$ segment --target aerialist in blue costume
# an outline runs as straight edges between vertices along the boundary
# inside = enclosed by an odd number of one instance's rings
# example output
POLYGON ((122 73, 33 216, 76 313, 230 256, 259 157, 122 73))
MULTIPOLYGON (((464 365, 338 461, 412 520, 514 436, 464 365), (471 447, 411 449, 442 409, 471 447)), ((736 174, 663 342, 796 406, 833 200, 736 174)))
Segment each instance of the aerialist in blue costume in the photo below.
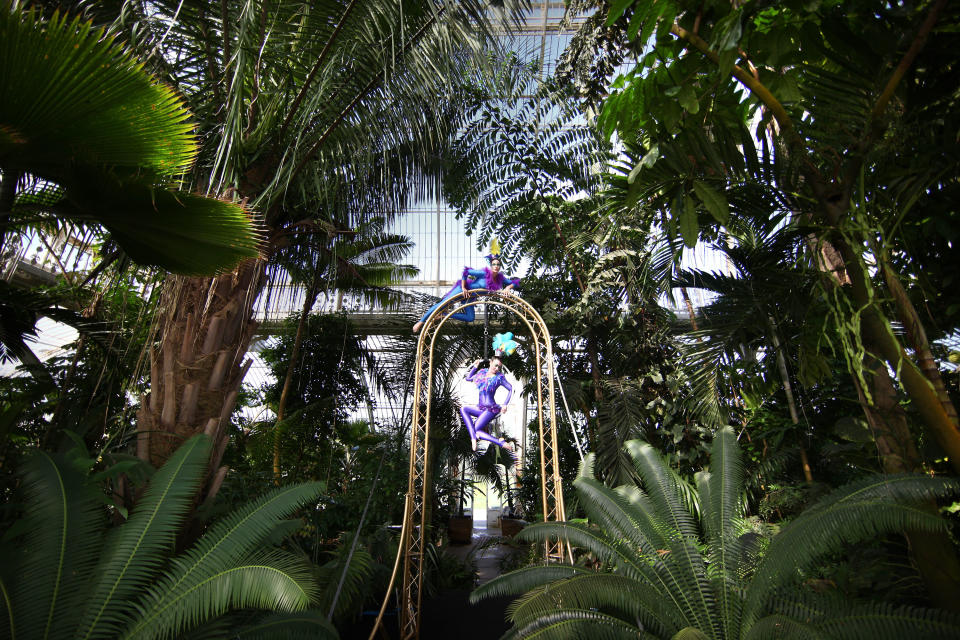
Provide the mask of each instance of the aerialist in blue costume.
POLYGON ((480 362, 479 358, 472 364, 466 380, 474 382, 479 390, 479 401, 477 405, 461 407, 461 417, 470 434, 473 450, 476 451, 478 439, 486 440, 502 448, 512 451, 514 445, 487 433, 486 427, 501 411, 505 412, 512 397, 513 390, 502 371, 502 361, 497 357, 490 358, 489 369, 478 369, 480 362), (501 386, 507 389, 508 394, 503 407, 497 404, 495 397, 496 391, 501 386))
MULTIPOLYGON (((440 301, 428 309, 418 322, 414 324, 412 330, 414 334, 418 333, 423 324, 431 314, 445 304, 453 297, 462 292, 462 286, 465 281, 468 290, 483 289, 494 291, 502 290, 507 291, 519 286, 519 278, 506 278, 501 271, 501 261, 498 253, 487 256, 490 266, 478 271, 465 266, 461 278, 443 297, 440 301)), ((449 317, 471 323, 475 318, 475 308, 471 306, 449 317)))

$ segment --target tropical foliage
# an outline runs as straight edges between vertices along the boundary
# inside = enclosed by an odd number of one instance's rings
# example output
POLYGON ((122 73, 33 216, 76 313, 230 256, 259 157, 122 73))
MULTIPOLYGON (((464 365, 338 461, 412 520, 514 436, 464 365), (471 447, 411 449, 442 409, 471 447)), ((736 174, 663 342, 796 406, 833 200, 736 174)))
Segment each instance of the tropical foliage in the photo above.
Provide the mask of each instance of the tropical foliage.
POLYGON ((7 543, 19 542, 15 553, 4 566, 4 634, 11 638, 138 637, 151 638, 176 637, 207 624, 229 610, 244 608, 290 611, 306 610, 318 593, 307 568, 295 558, 265 543, 284 516, 316 499, 320 485, 313 483, 280 488, 220 519, 191 547, 171 556, 180 529, 198 487, 210 452, 210 439, 200 435, 184 444, 163 468, 152 476, 130 517, 113 509, 113 517, 126 520, 106 533, 107 512, 95 481, 76 468, 83 460, 59 459, 39 451, 27 462, 24 474, 24 516, 6 534, 7 543))
POLYGON ((955 493, 960 486, 953 480, 918 476, 868 477, 839 489, 817 502, 769 539, 754 532, 745 516, 744 486, 745 470, 733 431, 718 430, 711 449, 711 467, 697 475, 695 486, 678 476, 648 444, 636 440, 626 444, 640 481, 612 489, 594 478, 592 457, 584 464, 575 486, 590 523, 538 523, 519 534, 528 542, 560 537, 599 562, 599 568, 560 564, 528 567, 505 575, 475 591, 473 598, 526 593, 511 606, 512 637, 558 638, 576 636, 664 638, 877 637, 956 637, 960 632, 960 620, 938 612, 844 602, 803 587, 801 581, 837 548, 905 529, 937 531, 945 526, 940 518, 917 507, 930 498, 955 493))
POLYGON ((0 109, 0 171, 2 178, 0 249, 9 231, 50 218, 63 218, 102 225, 133 259, 183 273, 205 273, 234 267, 241 259, 257 256, 259 240, 250 212, 240 205, 177 190, 177 177, 192 166, 199 149, 190 115, 178 94, 147 73, 139 62, 111 36, 79 18, 57 13, 45 21, 37 9, 23 9, 18 2, 0 5, 0 87, 5 98, 0 109))
MULTIPOLYGON (((432 300, 401 285, 417 274, 410 251, 426 235, 394 224, 411 205, 450 202, 479 247, 499 238, 512 274, 526 267, 521 294, 549 323, 557 374, 558 458, 570 522, 529 526, 517 558, 533 563, 547 536, 571 541, 575 563, 528 567, 482 589, 480 595, 521 594, 510 610, 515 635, 698 638, 957 636, 960 571, 956 544, 958 451, 957 138, 956 56, 960 7, 943 0, 728 3, 570 0, 563 35, 526 45, 556 27, 558 3, 407 0, 0 1, 0 368, 0 523, 4 637, 302 637, 359 635, 388 590, 407 484, 414 313, 432 300), (75 329, 55 345, 44 344, 41 317, 75 329), (368 335, 353 314, 377 315, 388 335, 368 335), (566 47, 557 65, 534 59, 558 43, 566 47), (521 16, 527 25, 516 39, 503 32, 521 16)), ((437 336, 434 354, 423 597, 470 586, 475 568, 452 557, 442 532, 480 479, 535 521, 541 508, 538 421, 520 439, 527 457, 515 480, 494 447, 476 455, 458 417, 455 373, 487 347, 487 332, 476 322, 437 336)), ((519 380, 533 381, 537 355, 521 347, 506 363, 519 380)), ((491 324, 523 336, 526 326, 492 311, 491 324)), ((515 390, 516 405, 538 402, 529 385, 515 390)))

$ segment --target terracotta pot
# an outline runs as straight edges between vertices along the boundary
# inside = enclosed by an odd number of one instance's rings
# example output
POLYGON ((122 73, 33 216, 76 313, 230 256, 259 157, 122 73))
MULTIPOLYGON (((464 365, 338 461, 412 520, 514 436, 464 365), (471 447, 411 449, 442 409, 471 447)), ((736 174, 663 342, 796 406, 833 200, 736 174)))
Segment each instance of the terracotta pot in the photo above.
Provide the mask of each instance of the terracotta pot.
POLYGON ((513 537, 523 529, 527 524, 527 522, 521 519, 507 518, 500 518, 501 530, 501 534, 505 537, 513 537))
POLYGON ((468 544, 472 541, 473 519, 469 514, 464 516, 450 516, 448 523, 448 533, 449 541, 454 544, 468 544))

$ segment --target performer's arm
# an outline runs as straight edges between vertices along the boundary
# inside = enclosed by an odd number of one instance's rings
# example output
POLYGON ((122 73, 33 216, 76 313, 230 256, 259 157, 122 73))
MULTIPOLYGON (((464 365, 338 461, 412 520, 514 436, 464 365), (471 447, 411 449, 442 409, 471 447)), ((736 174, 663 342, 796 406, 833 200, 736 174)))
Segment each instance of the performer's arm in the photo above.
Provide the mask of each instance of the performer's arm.
POLYGON ((476 360, 472 365, 470 370, 465 378, 468 381, 473 381, 474 377, 478 372, 479 360, 476 360))
POLYGON ((468 267, 464 267, 464 279, 468 276, 474 279, 486 276, 485 275, 485 271, 481 270, 472 269, 468 267))
POLYGON ((508 405, 512 397, 513 391, 511 384, 507 381, 506 377, 501 374, 501 385, 505 387, 508 391, 508 395, 506 401, 504 402, 504 406, 508 405))

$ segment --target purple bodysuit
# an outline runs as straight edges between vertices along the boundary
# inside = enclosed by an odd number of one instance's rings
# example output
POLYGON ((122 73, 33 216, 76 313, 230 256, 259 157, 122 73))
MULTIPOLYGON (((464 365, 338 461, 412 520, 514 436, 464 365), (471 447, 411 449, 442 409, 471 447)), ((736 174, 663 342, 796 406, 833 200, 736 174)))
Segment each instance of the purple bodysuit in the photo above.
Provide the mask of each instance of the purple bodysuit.
POLYGON ((495 437, 486 432, 485 428, 492 419, 501 412, 501 407, 496 403, 495 394, 500 385, 509 390, 505 404, 509 404, 513 390, 503 373, 491 374, 487 368, 478 370, 474 366, 466 376, 467 380, 475 383, 479 390, 479 401, 477 405, 471 406, 465 406, 461 408, 461 417, 473 440, 480 439, 486 440, 502 447, 506 446, 506 441, 495 437))

